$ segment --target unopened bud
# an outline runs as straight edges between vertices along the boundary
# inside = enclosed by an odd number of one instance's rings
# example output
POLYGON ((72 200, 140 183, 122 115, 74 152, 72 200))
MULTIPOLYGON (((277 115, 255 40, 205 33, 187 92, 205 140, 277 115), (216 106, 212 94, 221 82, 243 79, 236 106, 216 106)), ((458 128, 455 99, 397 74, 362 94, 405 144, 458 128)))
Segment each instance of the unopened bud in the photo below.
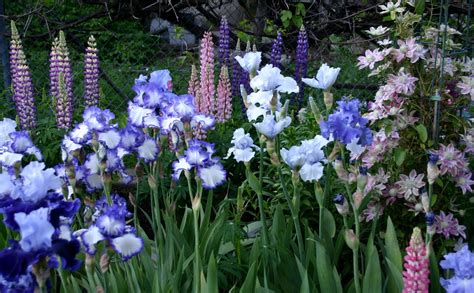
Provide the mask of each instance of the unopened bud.
POLYGON ((346 229, 344 235, 345 240, 347 245, 353 250, 354 250, 358 249, 359 245, 359 240, 352 229, 346 229))
POLYGON ((266 145, 267 151, 270 157, 271 163, 276 166, 278 166, 280 165, 280 161, 277 153, 275 147, 275 142, 272 138, 272 140, 268 140, 266 141, 266 145))
POLYGON ((248 108, 249 106, 247 100, 248 94, 243 84, 241 84, 240 87, 240 91, 245 107, 248 108))
POLYGON ((339 214, 345 216, 343 215, 347 215, 349 212, 349 206, 347 201, 342 194, 337 194, 333 199, 333 203, 334 203, 339 214))
POLYGON ((280 113, 279 120, 280 120, 284 118, 288 115, 288 109, 290 101, 291 100, 287 99, 284 104, 282 108, 280 113))
POLYGON ((324 101, 325 107, 326 105, 326 110, 328 111, 332 108, 333 102, 333 94, 329 92, 325 91, 323 91, 324 101))
POLYGON ((150 175, 148 177, 148 184, 151 189, 155 189, 157 186, 156 182, 156 178, 154 176, 150 175))
POLYGON ((317 105, 314 101, 313 97, 310 96, 309 99, 309 105, 314 116, 318 124, 323 120, 321 113, 317 105))
POLYGON ((430 202, 429 197, 426 191, 421 194, 421 201, 424 212, 427 213, 430 211, 430 202))
POLYGON ((353 195, 354 205, 355 209, 357 209, 359 208, 361 204, 363 199, 363 195, 361 191, 357 190, 359 191, 354 192, 353 195))
POLYGON ((201 197, 199 196, 195 196, 192 200, 192 210, 195 212, 199 211, 199 210, 201 206, 201 197))
POLYGON ((359 173, 357 176, 357 189, 361 192, 363 192, 367 183, 368 179, 367 172, 367 167, 361 167, 363 166, 359 167, 359 173))
POLYGON ((100 268, 102 273, 106 273, 107 272, 109 267, 110 259, 106 251, 100 258, 100 268))
POLYGON ((344 168, 343 163, 340 159, 336 159, 333 163, 333 166, 339 179, 346 181, 348 180, 348 173, 344 168))

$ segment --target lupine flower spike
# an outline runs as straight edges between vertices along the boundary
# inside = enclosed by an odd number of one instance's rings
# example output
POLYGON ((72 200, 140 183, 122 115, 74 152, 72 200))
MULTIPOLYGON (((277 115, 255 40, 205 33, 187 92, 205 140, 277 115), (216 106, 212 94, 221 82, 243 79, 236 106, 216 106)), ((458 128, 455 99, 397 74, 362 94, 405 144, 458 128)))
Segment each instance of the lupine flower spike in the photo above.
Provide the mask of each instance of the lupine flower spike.
POLYGON ((236 47, 233 53, 232 66, 232 95, 237 97, 240 93, 240 82, 242 71, 242 69, 238 61, 234 58, 237 56, 241 56, 240 39, 238 39, 237 42, 236 47))
POLYGON ((59 95, 55 96, 56 100, 56 121, 58 128, 67 129, 71 126, 72 122, 72 114, 69 110, 69 105, 66 87, 65 82, 65 77, 62 71, 59 74, 59 81, 58 94, 59 95))
POLYGON ((53 98, 58 99, 60 92, 59 86, 60 74, 61 72, 64 76, 64 81, 65 97, 62 97, 66 100, 60 105, 65 108, 55 110, 58 112, 62 111, 59 116, 65 115, 66 119, 61 124, 56 125, 60 128, 71 128, 73 109, 73 91, 72 87, 73 83, 72 76, 72 69, 69 57, 69 52, 67 48, 64 33, 60 30, 59 37, 54 40, 50 57, 50 93, 53 98))
POLYGON ((231 118, 232 112, 232 100, 231 85, 229 79, 228 70, 226 65, 223 65, 221 69, 218 86, 217 91, 217 103, 218 101, 217 110, 217 117, 216 117, 219 122, 224 122, 231 118))
POLYGON ((23 49, 21 41, 15 24, 12 20, 11 25, 12 36, 10 48, 10 67, 12 79, 13 92, 13 96, 12 98, 15 103, 20 122, 21 129, 31 129, 36 127, 36 109, 34 103, 34 97, 33 86, 30 72, 23 49))
POLYGON ((430 280, 429 279, 429 260, 427 254, 426 247, 422 237, 421 230, 416 227, 413 231, 409 245, 406 249, 407 255, 405 256, 405 260, 403 276, 404 286, 403 291, 404 293, 417 292, 423 293, 428 292, 430 280))
POLYGON ((202 109, 200 108, 201 104, 200 81, 199 83, 198 73, 195 65, 192 65, 191 74, 190 79, 188 83, 188 94, 189 94, 194 97, 194 103, 196 106, 196 111, 200 113, 202 109))
POLYGON ((228 67, 230 66, 230 34, 228 22, 225 16, 221 18, 220 29, 219 47, 218 54, 219 66, 221 67, 224 65, 228 67))
POLYGON ((212 32, 206 32, 201 42, 200 61, 201 68, 200 81, 201 104, 198 108, 200 109, 202 114, 213 115, 215 112, 215 96, 214 73, 214 45, 212 39, 212 32))
POLYGON ((88 47, 86 48, 84 72, 84 83, 85 89, 84 98, 86 107, 97 106, 99 98, 99 66, 98 51, 96 45, 96 41, 94 37, 90 35, 88 42, 88 47))
POLYGON ((270 62, 274 67, 277 67, 281 69, 282 46, 282 36, 281 32, 279 32, 277 33, 277 37, 274 41, 272 46, 270 62))
POLYGON ((301 26, 298 37, 296 53, 295 77, 295 79, 297 82, 300 90, 297 96, 297 101, 300 106, 304 96, 304 84, 301 79, 307 75, 308 51, 308 41, 306 31, 304 27, 305 26, 301 26))

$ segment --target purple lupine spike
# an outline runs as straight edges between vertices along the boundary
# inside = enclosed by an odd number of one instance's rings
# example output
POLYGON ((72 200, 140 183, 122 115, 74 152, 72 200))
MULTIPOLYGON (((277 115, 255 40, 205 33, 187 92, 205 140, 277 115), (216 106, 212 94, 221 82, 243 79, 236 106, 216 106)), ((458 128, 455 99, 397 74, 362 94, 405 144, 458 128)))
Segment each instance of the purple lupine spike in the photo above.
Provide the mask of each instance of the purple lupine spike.
POLYGON ((98 51, 95 38, 92 36, 90 36, 88 42, 88 46, 86 50, 84 65, 84 85, 85 89, 84 98, 86 106, 87 107, 97 106, 99 99, 99 66, 98 51))
POLYGON ((233 53, 232 64, 232 95, 237 97, 240 93, 240 82, 242 69, 238 62, 235 58, 237 56, 241 56, 240 39, 238 39, 237 42, 236 47, 233 53))
MULTIPOLYGON (((239 94, 240 92, 240 84, 243 84, 248 94, 252 92, 252 89, 250 85, 250 80, 249 73, 246 71, 242 69, 241 72, 240 76, 239 89, 239 94)), ((250 41, 248 40, 246 44, 245 54, 252 51, 252 47, 250 41)))
MULTIPOLYGON (((59 128, 71 128, 73 109, 73 91, 72 86, 73 84, 71 63, 69 57, 69 53, 65 39, 64 32, 60 30, 59 37, 54 40, 50 56, 50 92, 51 96, 58 100, 60 95, 59 82, 59 77, 61 73, 64 75, 64 97, 61 98, 65 100, 61 105, 62 109, 57 108, 56 116, 62 116, 57 113, 65 111, 68 118, 61 120, 61 123, 57 120, 59 128)), ((55 104, 59 107, 59 103, 55 104)))
POLYGON ((282 46, 282 36, 281 32, 278 32, 277 37, 274 41, 272 46, 271 53, 270 63, 275 67, 277 67, 281 69, 282 46))
POLYGON ((223 16, 221 20, 220 27, 220 31, 219 46, 218 53, 219 67, 222 67, 222 65, 226 65, 228 68, 230 65, 230 32, 228 22, 225 16, 223 16))
POLYGON ((201 109, 203 114, 214 115, 215 111, 215 96, 214 73, 214 45, 211 32, 205 32, 203 38, 201 42, 200 59, 201 70, 200 75, 201 94, 200 97, 202 101, 202 105, 201 109))
POLYGON ((304 94, 304 84, 301 79, 306 76, 307 72, 308 54, 308 41, 306 31, 303 25, 302 25, 299 32, 297 44, 296 55, 295 76, 295 80, 297 81, 299 88, 299 92, 297 98, 298 105, 302 105, 304 94))
POLYGON ((72 113, 70 110, 70 100, 67 92, 65 76, 64 72, 59 72, 58 77, 58 95, 54 97, 56 97, 56 121, 57 127, 63 129, 67 129, 71 127, 72 123, 72 113))
POLYGON ((12 36, 10 48, 10 67, 12 79, 13 96, 12 98, 15 103, 20 122, 21 129, 32 129, 36 127, 36 110, 34 102, 34 92, 31 75, 23 49, 21 41, 15 24, 12 20, 11 25, 12 36))

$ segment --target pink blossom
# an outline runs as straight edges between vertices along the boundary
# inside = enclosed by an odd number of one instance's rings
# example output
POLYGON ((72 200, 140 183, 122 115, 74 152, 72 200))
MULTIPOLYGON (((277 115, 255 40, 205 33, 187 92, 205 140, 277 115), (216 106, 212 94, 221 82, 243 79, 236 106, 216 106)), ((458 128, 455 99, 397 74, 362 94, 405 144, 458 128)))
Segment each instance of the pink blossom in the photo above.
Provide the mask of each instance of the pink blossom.
POLYGON ((474 180, 470 179, 472 178, 472 173, 470 172, 465 172, 465 173, 455 178, 456 184, 457 187, 461 188, 463 194, 467 194, 465 193, 468 192, 472 193, 473 191, 471 185, 474 185, 474 180))
POLYGON ((412 196, 418 196, 419 194, 419 189, 425 186, 425 183, 423 182, 424 174, 417 174, 416 170, 412 170, 408 176, 403 174, 400 175, 400 180, 396 182, 397 185, 399 190, 397 191, 404 196, 406 200, 410 200, 412 196))
POLYGON ((402 94, 409 96, 413 94, 415 90, 415 82, 419 79, 415 77, 414 77, 408 73, 406 73, 402 70, 397 74, 399 75, 392 75, 394 74, 389 75, 389 77, 387 83, 391 85, 395 90, 397 93, 402 94))
POLYGON ((378 49, 376 49, 372 51, 370 50, 366 50, 365 52, 365 56, 362 56, 358 57, 358 61, 359 61, 358 65, 359 69, 362 69, 367 67, 370 69, 374 69, 375 63, 383 60, 386 55, 387 52, 385 50, 381 51, 378 49))
POLYGON ((399 49, 393 49, 392 52, 397 62, 401 62, 405 58, 410 59, 411 63, 416 63, 420 58, 425 60, 425 55, 427 51, 422 45, 417 43, 415 38, 410 38, 406 40, 398 40, 399 49))
POLYGON ((403 282, 404 284, 403 293, 410 293, 412 292, 429 293, 429 261, 425 244, 423 240, 421 230, 416 227, 413 230, 409 245, 406 249, 407 254, 404 258, 405 262, 404 263, 403 282))

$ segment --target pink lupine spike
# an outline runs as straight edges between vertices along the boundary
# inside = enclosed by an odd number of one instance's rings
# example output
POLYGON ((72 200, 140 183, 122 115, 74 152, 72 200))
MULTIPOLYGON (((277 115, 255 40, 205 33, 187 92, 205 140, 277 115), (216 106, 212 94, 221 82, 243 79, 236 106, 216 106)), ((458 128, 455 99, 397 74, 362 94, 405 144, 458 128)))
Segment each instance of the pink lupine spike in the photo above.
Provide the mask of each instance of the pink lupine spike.
POLYGON ((416 227, 413 231, 409 245, 406 249, 407 254, 405 258, 403 277, 404 284, 403 293, 411 293, 416 292, 423 293, 428 292, 430 280, 429 279, 429 261, 425 244, 423 240, 421 230, 416 227))
POLYGON ((232 112, 232 91, 230 82, 228 72, 227 66, 223 65, 221 69, 217 91, 217 98, 218 102, 217 109, 217 120, 220 122, 224 122, 230 119, 232 112))
POLYGON ((200 112, 204 114, 210 115, 214 115, 215 111, 215 96, 214 73, 214 46, 211 32, 206 32, 201 42, 200 59, 201 70, 200 79, 200 97, 202 100, 202 107, 200 112))
POLYGON ((202 108, 202 102, 200 90, 200 84, 198 76, 198 73, 195 65, 192 65, 191 74, 190 79, 188 83, 188 94, 192 95, 194 98, 194 102, 196 107, 196 111, 201 114, 202 108))

